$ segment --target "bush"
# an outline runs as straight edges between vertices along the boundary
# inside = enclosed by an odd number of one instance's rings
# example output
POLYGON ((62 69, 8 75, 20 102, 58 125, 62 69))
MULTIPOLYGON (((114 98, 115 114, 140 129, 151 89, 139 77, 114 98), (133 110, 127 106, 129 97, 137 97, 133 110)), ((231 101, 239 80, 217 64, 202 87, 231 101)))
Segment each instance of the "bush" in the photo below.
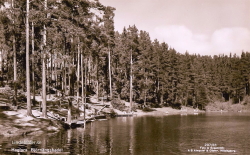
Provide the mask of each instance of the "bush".
POLYGON ((234 104, 231 102, 216 102, 212 103, 209 103, 206 107, 206 111, 222 111, 220 110, 226 111, 237 112, 245 109, 246 106, 245 106, 241 104, 234 104))
POLYGON ((4 87, 5 85, 5 81, 4 83, 1 79, 0 82, 0 87, 4 87))
POLYGON ((181 103, 173 103, 175 104, 171 104, 171 107, 174 109, 181 109, 181 105, 182 107, 181 103))
POLYGON ((245 105, 249 105, 250 103, 250 96, 245 96, 243 99, 242 104, 245 105))
POLYGON ((131 110, 135 112, 137 111, 137 109, 136 111, 137 107, 134 103, 133 106, 131 110))
POLYGON ((39 105, 39 102, 35 100, 32 99, 33 106, 35 106, 39 105))
POLYGON ((111 106, 112 105, 114 109, 117 109, 121 111, 125 111, 126 109, 125 103, 122 103, 121 100, 117 99, 113 99, 111 102, 111 106))
POLYGON ((151 107, 154 108, 161 108, 163 107, 159 104, 151 104, 151 107))
POLYGON ((156 111, 153 109, 148 107, 144 107, 142 110, 142 111, 147 112, 156 111))
POLYGON ((27 99, 25 95, 23 94, 21 94, 17 96, 17 102, 26 103, 27 101, 27 99))
POLYGON ((56 91, 52 89, 49 89, 49 94, 56 94, 56 91))
POLYGON ((60 105, 60 101, 48 101, 46 102, 47 106, 51 105, 52 107, 59 106, 60 105))

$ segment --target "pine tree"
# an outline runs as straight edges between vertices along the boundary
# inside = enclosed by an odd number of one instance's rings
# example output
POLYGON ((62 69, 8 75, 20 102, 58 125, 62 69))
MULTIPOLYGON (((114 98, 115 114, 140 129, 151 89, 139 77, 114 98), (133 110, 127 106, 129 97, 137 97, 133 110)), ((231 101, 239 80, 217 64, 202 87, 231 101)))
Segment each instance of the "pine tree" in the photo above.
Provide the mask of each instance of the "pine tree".
POLYGON ((26 3, 26 81, 27 97, 27 116, 32 116, 31 106, 30 93, 30 76, 29 59, 29 0, 27 0, 26 3))

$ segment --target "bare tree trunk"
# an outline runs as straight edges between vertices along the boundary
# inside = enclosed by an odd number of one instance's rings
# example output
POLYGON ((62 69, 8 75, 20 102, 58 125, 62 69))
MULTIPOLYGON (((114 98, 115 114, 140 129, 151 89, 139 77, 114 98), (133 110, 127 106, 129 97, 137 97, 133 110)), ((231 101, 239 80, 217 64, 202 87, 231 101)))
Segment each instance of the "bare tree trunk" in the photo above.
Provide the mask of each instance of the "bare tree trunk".
MULTIPOLYGON (((14 73, 14 92, 13 101, 13 105, 16 106, 17 104, 16 100, 17 96, 17 68, 16 53, 16 41, 15 34, 13 34, 13 57, 14 73)), ((12 0, 11 6, 13 11, 14 14, 14 0, 12 0)), ((14 19, 15 17, 13 14, 13 28, 15 29, 14 25, 15 23, 14 19)))
POLYGON ((108 49, 109 63, 109 80, 110 94, 110 98, 112 101, 112 87, 111 74, 111 55, 109 46, 108 45, 108 49))
POLYGON ((163 86, 159 86, 161 87, 160 100, 160 104, 163 105, 164 103, 163 98, 164 100, 164 93, 163 95, 164 91, 163 86))
MULTIPOLYGON (((159 88, 160 82, 159 81, 159 77, 157 77, 157 89, 156 94, 157 92, 156 97, 157 95, 157 101, 159 105, 159 103, 162 104, 159 98, 161 97, 159 97, 160 91, 160 86, 159 88)), ((159 76, 159 75, 158 74, 158 76, 159 76)))
POLYGON ((72 104, 71 99, 68 99, 68 109, 67 122, 70 126, 71 122, 71 120, 72 112, 71 114, 72 104))
MULTIPOLYGON (((44 49, 43 47, 42 58, 42 96, 43 94, 42 98, 43 96, 42 103, 42 117, 47 118, 47 114, 46 99, 46 61, 45 63, 46 59, 45 61, 46 57, 46 51, 45 53, 46 47, 46 26, 44 25, 43 43, 44 45, 43 44, 44 49)), ((47 0, 44 1, 44 7, 46 11, 47 8, 47 0)))
POLYGON ((63 82, 64 84, 64 94, 66 97, 67 85, 67 81, 66 80, 67 76, 66 69, 66 64, 64 59, 64 70, 63 68, 64 72, 63 82))
POLYGON ((27 116, 32 116, 31 104, 30 95, 30 75, 29 60, 29 0, 27 0, 26 3, 26 78, 27 94, 27 116))
MULTIPOLYGON (((57 88, 58 84, 58 80, 57 82, 58 78, 57 73, 57 62, 54 62, 54 74, 55 82, 55 86, 56 90, 55 88, 56 93, 56 97, 58 92, 57 91, 58 86, 57 88)), ((57 54, 55 54, 55 59, 57 59, 57 54)))
POLYGON ((52 86, 52 78, 53 64, 53 51, 51 51, 50 54, 50 67, 51 68, 47 67, 48 75, 49 73, 48 78, 49 78, 48 81, 49 79, 48 83, 48 87, 46 88, 48 88, 49 98, 51 98, 50 86, 51 88, 52 86))
POLYGON ((130 112, 132 112, 132 105, 133 107, 132 98, 133 94, 132 93, 132 86, 133 88, 132 79, 132 75, 133 77, 132 72, 133 74, 132 67, 133 64, 132 59, 132 49, 131 51, 131 55, 130 58, 131 56, 130 61, 130 66, 131 64, 130 69, 130 112))
POLYGON ((68 74, 68 82, 69 88, 68 95, 71 96, 71 76, 72 75, 68 74))
POLYGON ((13 55, 14 69, 14 92, 13 101, 13 105, 16 106, 17 104, 17 100, 16 102, 17 96, 17 68, 16 53, 16 46, 15 48, 16 44, 15 35, 13 35, 13 55))
POLYGON ((146 90, 147 84, 147 76, 146 79, 145 87, 144 96, 144 106, 146 106, 146 104, 147 96, 146 98, 147 92, 147 88, 146 90))
POLYGON ((99 100, 99 94, 100 96, 99 89, 100 91, 99 86, 99 82, 98 69, 99 63, 98 62, 100 61, 97 61, 96 70, 96 76, 97 86, 97 90, 96 95, 97 93, 97 103, 99 100))
POLYGON ((32 41, 32 84, 33 98, 33 104, 35 101, 35 79, 34 68, 35 70, 34 63, 34 24, 32 21, 32 35, 31 33, 32 41))
POLYGON ((42 117, 46 118, 47 117, 47 113, 46 100, 46 70, 45 57, 45 53, 43 50, 42 57, 42 108, 43 106, 42 111, 42 117))
MULTIPOLYGON (((80 47, 78 42, 77 49, 78 53, 77 54, 77 106, 79 109, 79 90, 80 76, 80 47)), ((79 42, 79 37, 78 40, 79 42)))
POLYGON ((64 79, 63 80, 64 76, 64 69, 63 71, 64 67, 64 62, 60 64, 60 68, 62 72, 61 71, 60 77, 61 91, 62 97, 64 94, 64 81, 63 83, 64 79))
POLYGON ((3 79, 3 49, 1 49, 0 52, 0 68, 1 76, 3 79))
MULTIPOLYGON (((85 77, 84 82, 84 102, 86 105, 86 94, 87 80, 87 59, 85 59, 85 65, 84 63, 85 67, 85 73, 84 71, 85 76, 83 77, 85 77)), ((86 107, 85 106, 85 108, 86 108, 86 107)), ((84 110, 85 110, 85 109, 84 108, 84 110)))
POLYGON ((92 57, 90 55, 88 63, 88 82, 89 88, 91 84, 90 84, 92 80, 91 77, 90 73, 91 69, 92 57))
POLYGON ((84 129, 86 126, 86 110, 85 107, 86 109, 85 105, 84 100, 85 102, 84 96, 84 92, 85 94, 84 89, 84 80, 83 65, 83 55, 81 51, 81 72, 82 78, 81 78, 82 92, 82 104, 84 107, 84 129))

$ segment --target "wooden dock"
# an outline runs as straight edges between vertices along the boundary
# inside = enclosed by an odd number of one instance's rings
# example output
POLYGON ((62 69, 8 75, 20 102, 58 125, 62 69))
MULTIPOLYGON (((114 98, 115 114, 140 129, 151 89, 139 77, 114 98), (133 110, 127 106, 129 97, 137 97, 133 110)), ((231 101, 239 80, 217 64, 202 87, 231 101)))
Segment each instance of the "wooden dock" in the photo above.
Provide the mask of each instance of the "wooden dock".
POLYGON ((101 120, 106 119, 106 115, 98 115, 94 116, 91 117, 87 118, 86 119, 86 120, 83 119, 85 118, 81 117, 77 119, 72 120, 70 124, 66 122, 62 122, 65 124, 63 124, 65 128, 69 129, 70 128, 84 127, 85 121, 86 121, 86 123, 90 123, 96 120, 101 120))
POLYGON ((116 114, 115 117, 132 117, 137 115, 135 114, 126 113, 124 114, 116 114))

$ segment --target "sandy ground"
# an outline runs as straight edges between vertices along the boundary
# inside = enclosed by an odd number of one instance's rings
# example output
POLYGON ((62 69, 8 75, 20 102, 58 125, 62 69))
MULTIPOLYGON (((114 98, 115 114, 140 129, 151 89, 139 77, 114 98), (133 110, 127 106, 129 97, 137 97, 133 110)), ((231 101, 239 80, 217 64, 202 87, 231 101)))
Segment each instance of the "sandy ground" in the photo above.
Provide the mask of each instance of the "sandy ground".
POLYGON ((181 114, 179 115, 191 114, 195 115, 199 113, 204 113, 205 111, 198 110, 188 107, 184 107, 184 108, 180 110, 171 108, 172 107, 165 107, 161 108, 152 108, 156 111, 146 112, 141 111, 143 110, 136 110, 138 111, 134 113, 138 116, 151 115, 177 115, 181 114))

